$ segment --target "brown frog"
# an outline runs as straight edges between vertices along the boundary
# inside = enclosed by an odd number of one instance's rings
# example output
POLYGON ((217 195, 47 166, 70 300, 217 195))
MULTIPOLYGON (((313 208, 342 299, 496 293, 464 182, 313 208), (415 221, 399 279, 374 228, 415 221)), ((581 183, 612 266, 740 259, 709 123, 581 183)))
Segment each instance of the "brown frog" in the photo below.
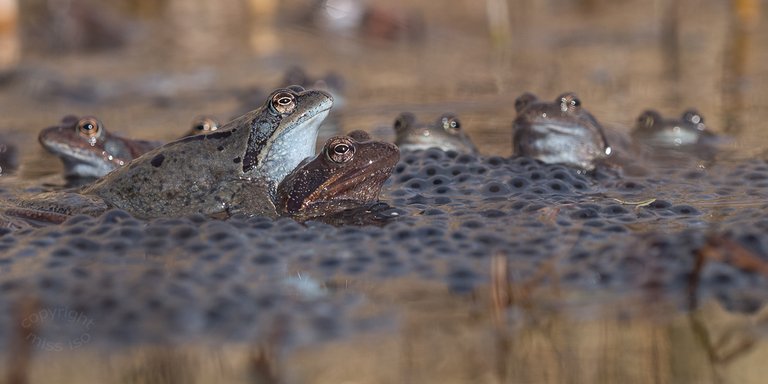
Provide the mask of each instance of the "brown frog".
POLYGON ((47 150, 60 158, 64 165, 66 177, 73 177, 96 178, 102 176, 147 152, 162 145, 161 141, 134 140, 125 138, 108 132, 100 120, 92 116, 80 117, 69 115, 64 117, 58 125, 47 128, 40 132, 38 138, 41 145, 47 150))
POLYGON ((327 140, 321 152, 317 156, 302 163, 282 181, 278 188, 278 210, 284 215, 288 215, 302 221, 315 217, 328 215, 368 203, 377 201, 383 184, 388 179, 399 159, 399 150, 394 144, 378 141, 372 141, 369 135, 362 131, 355 131, 345 136, 336 136, 327 140))

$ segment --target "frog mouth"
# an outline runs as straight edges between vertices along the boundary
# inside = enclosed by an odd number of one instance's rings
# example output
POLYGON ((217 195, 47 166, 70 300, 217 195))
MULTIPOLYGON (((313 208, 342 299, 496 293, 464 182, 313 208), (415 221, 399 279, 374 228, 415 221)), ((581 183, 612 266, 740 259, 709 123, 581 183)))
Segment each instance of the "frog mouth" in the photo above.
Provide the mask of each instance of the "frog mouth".
POLYGON ((403 140, 399 145, 400 149, 411 150, 424 150, 432 148, 453 149, 457 146, 450 137, 446 137, 440 134, 435 132, 430 128, 424 128, 416 131, 403 140))
POLYGON ((342 173, 333 177, 327 181, 325 186, 316 190, 305 199, 305 206, 312 205, 310 202, 317 202, 333 200, 359 201, 364 202, 377 200, 383 184, 390 176, 397 162, 398 158, 393 160, 381 159, 376 161, 372 161, 364 167, 360 167, 351 172, 342 173))
POLYGON ((651 144, 661 147, 678 147, 695 144, 699 139, 699 134, 687 130, 677 128, 679 129, 667 129, 659 131, 651 136, 651 144))
POLYGON ((535 132, 542 134, 554 134, 574 136, 579 135, 579 131, 584 129, 588 127, 578 124, 557 122, 551 121, 543 121, 539 122, 534 122, 530 125, 535 132))
POLYGON ((41 137, 40 142, 45 149, 59 157, 64 165, 67 176, 75 175, 87 177, 98 177, 124 164, 124 160, 117 157, 113 156, 105 150, 101 150, 101 155, 97 154, 98 151, 94 151, 95 147, 84 144, 68 142, 64 141, 44 140, 41 137))

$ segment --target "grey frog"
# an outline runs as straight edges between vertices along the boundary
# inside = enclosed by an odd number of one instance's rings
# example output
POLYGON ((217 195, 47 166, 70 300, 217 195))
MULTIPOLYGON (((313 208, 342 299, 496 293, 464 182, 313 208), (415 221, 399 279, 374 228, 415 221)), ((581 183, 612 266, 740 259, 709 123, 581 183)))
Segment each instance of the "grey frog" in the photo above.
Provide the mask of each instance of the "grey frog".
POLYGON ((665 119, 656 110, 645 110, 638 118, 635 128, 632 132, 633 138, 654 147, 667 148, 674 148, 690 146, 711 144, 715 141, 716 135, 707 129, 702 115, 697 110, 689 109, 682 114, 680 118, 665 119))
POLYGON ((452 150, 461 153, 478 153, 477 149, 467 134, 462 128, 461 123, 455 115, 446 113, 440 116, 434 123, 428 124, 418 124, 415 117, 412 113, 404 112, 395 120, 394 127, 396 135, 395 143, 401 150, 406 151, 422 149, 426 149, 434 147, 439 148, 445 151, 452 150))
POLYGON ((539 101, 536 96, 530 93, 523 93, 515 102, 517 116, 513 123, 513 151, 515 155, 531 157, 547 163, 560 163, 586 170, 593 170, 597 161, 604 159, 612 154, 613 150, 606 138, 603 128, 594 117, 585 109, 575 94, 568 92, 559 96, 552 102, 539 101))

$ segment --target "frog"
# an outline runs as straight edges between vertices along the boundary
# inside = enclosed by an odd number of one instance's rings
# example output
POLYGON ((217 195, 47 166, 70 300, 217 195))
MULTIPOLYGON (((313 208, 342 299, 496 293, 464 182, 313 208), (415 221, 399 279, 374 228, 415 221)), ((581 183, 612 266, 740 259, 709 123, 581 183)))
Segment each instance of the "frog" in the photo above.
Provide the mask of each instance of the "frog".
POLYGON ((96 196, 106 202, 108 206, 123 209, 137 218, 175 217, 198 213, 218 217, 241 213, 252 215, 276 216, 275 200, 278 185, 302 160, 315 154, 315 145, 320 124, 329 113, 333 103, 332 95, 320 90, 306 90, 298 85, 273 91, 262 106, 231 121, 214 132, 178 139, 148 152, 81 189, 78 193, 88 196, 96 196))
POLYGON ((513 122, 513 155, 535 158, 545 163, 556 163, 574 167, 582 171, 593 171, 597 165, 613 155, 613 149, 606 137, 604 129, 594 116, 585 109, 575 93, 567 92, 560 95, 552 102, 541 101, 534 94, 526 92, 517 98, 515 102, 516 117, 513 122))
POLYGON ((329 138, 318 155, 303 162, 282 181, 278 187, 278 209, 282 216, 289 216, 299 221, 331 215, 342 211, 377 202, 384 182, 389 178, 400 157, 400 151, 396 145, 381 141, 374 141, 367 132, 358 130, 350 133, 329 138))
POLYGON ((652 147, 668 149, 712 145, 718 136, 708 129, 700 112, 692 108, 683 112, 680 118, 666 119, 656 110, 647 110, 640 114, 631 135, 637 141, 652 147))
POLYGON ((101 121, 93 116, 80 117, 73 115, 66 115, 59 124, 42 130, 38 136, 39 142, 46 150, 60 158, 64 165, 64 170, 66 178, 98 178, 123 165, 145 153, 162 145, 162 141, 136 140, 130 139, 108 132, 101 121))
MULTIPOLYGON (((86 184, 90 179, 94 179, 105 175, 114 169, 147 152, 164 144, 164 141, 156 141, 125 138, 111 133, 105 129, 101 120, 93 116, 78 117, 73 115, 63 117, 60 124, 43 130, 39 135, 39 140, 44 148, 61 159, 65 168, 65 177, 70 181, 69 185, 86 184), (85 179, 83 183, 79 179, 85 179)), ((209 116, 199 115, 193 119, 189 129, 179 138, 213 132, 221 126, 218 120, 209 116)))
MULTIPOLYGON (((2 216, 13 218, 17 220, 6 219, 4 223, 21 228, 27 226, 40 226, 48 224, 60 224, 75 215, 82 214, 97 216, 107 211, 111 207, 105 201, 97 196, 85 195, 69 190, 62 191, 47 191, 28 196, 23 196, 13 199, 6 203, 2 210, 2 216)), ((0 223, 4 222, 0 217, 0 223)))
POLYGON ((450 113, 446 113, 439 116, 432 124, 421 124, 417 123, 416 118, 411 112, 404 112, 399 115, 393 124, 396 135, 395 144, 403 151, 410 151, 435 147, 447 151, 451 150, 460 153, 477 154, 478 150, 464 130, 458 117, 450 113))

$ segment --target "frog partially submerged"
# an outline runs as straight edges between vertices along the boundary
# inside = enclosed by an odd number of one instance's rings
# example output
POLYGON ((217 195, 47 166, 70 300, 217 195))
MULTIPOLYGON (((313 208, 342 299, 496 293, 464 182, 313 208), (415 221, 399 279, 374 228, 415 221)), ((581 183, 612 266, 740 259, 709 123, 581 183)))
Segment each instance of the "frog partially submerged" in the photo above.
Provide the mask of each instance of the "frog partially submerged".
MULTIPOLYGON (((316 157, 306 159, 282 180, 277 188, 274 208, 274 212, 260 212, 272 217, 287 216, 300 221, 320 219, 339 224, 350 222, 344 215, 348 212, 354 212, 355 220, 360 221, 360 216, 369 211, 381 211, 387 208, 386 204, 376 204, 383 184, 388 179, 399 159, 399 150, 394 144, 372 140, 366 132, 355 131, 347 135, 330 138, 316 157)), ((5 216, 20 217, 27 220, 21 224, 30 222, 51 223, 61 223, 74 214, 99 214, 110 207, 103 200, 93 195, 83 195, 75 193, 48 192, 17 202, 17 206, 8 208, 4 211, 5 216)), ((378 215, 365 223, 373 223, 386 218, 378 215)), ((17 222, 5 220, 8 226, 25 227, 17 222)), ((4 217, 0 216, 0 227, 4 217)))
POLYGON ((515 155, 535 158, 546 163, 560 163, 588 171, 595 169, 595 164, 611 155, 613 151, 600 124, 587 110, 582 107, 581 102, 573 92, 559 95, 553 102, 540 101, 532 93, 525 93, 516 99, 515 104, 517 116, 513 123, 513 151, 515 155))
POLYGON ((278 211, 283 215, 291 216, 300 221, 332 214, 372 202, 376 202, 384 182, 388 179, 399 159, 399 150, 394 144, 378 141, 372 141, 369 135, 362 131, 355 131, 345 136, 336 136, 327 140, 321 152, 317 156, 302 163, 282 181, 278 188, 278 211))
POLYGON ((47 128, 40 132, 38 138, 41 145, 47 150, 60 158, 64 165, 66 177, 96 178, 102 176, 147 152, 162 145, 160 141, 134 140, 125 138, 108 132, 99 119, 89 116, 80 118, 73 115, 64 116, 58 125, 47 128))
POLYGON ((631 134, 634 139, 652 147, 661 148, 687 148, 697 146, 710 146, 715 143, 717 136, 708 130, 702 114, 692 108, 683 113, 679 119, 665 119, 656 110, 646 110, 638 117, 636 125, 631 134))
MULTIPOLYGON (((105 129, 103 124, 98 118, 91 116, 80 118, 73 115, 68 115, 63 118, 60 124, 43 130, 38 137, 39 141, 44 148, 61 159, 64 165, 65 175, 68 179, 94 179, 105 175, 114 169, 124 165, 143 154, 162 145, 163 141, 154 141, 125 138, 111 133, 105 129)), ((220 125, 215 119, 203 116, 198 116, 192 121, 191 128, 182 137, 209 133, 218 129, 220 125)))
POLYGON ((443 114, 434 122, 430 124, 418 124, 415 117, 412 113, 406 112, 399 115, 394 124, 394 128, 396 135, 395 143, 402 151, 407 151, 432 148, 432 147, 439 148, 445 151, 452 150, 461 153, 471 153, 473 154, 478 152, 471 140, 461 127, 461 123, 457 117, 451 114, 443 114))

